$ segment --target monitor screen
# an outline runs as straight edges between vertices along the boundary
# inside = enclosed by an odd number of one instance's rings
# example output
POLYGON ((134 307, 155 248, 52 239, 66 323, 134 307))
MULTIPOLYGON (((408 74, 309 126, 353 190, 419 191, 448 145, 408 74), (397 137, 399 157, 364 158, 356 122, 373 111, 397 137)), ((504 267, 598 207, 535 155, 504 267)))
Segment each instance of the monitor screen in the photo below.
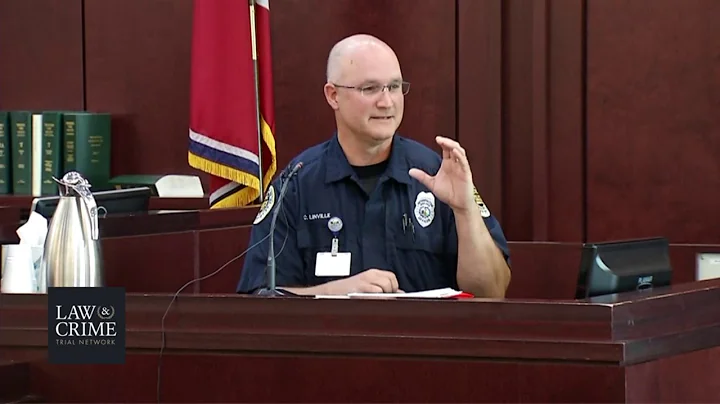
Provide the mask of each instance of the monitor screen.
POLYGON ((587 243, 583 245, 582 255, 576 293, 576 299, 580 299, 639 290, 646 290, 664 286, 669 286, 671 282, 672 270, 669 255, 669 244, 667 239, 660 237, 655 238, 599 243, 587 243))
MULTIPOLYGON (((146 212, 149 208, 149 204, 151 193, 151 189, 147 187, 134 188, 117 190, 100 191, 92 193, 98 207, 98 214, 101 218, 107 215, 146 212)), ((31 211, 35 211, 49 220, 54 213, 60 200, 61 196, 34 197, 31 207, 31 211)))

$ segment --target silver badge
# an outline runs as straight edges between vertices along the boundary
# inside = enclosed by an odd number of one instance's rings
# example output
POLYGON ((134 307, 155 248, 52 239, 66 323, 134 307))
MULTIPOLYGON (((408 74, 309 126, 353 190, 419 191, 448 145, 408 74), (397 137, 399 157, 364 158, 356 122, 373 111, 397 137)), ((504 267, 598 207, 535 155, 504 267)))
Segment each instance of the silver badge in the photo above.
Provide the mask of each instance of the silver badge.
POLYGON ((435 212, 435 199, 434 195, 430 192, 419 192, 416 198, 414 211, 415 217, 418 223, 423 227, 428 227, 432 222, 434 218, 435 212))

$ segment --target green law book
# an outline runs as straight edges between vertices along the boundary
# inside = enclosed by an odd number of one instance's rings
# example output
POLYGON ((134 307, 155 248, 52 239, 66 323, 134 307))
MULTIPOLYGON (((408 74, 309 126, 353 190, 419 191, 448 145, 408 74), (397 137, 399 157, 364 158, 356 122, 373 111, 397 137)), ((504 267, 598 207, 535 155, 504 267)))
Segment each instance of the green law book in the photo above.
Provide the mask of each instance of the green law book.
POLYGON ((58 184, 51 178, 54 177, 60 179, 63 175, 63 112, 45 111, 42 115, 43 128, 42 129, 42 164, 41 191, 42 195, 58 195, 58 184))
POLYGON ((11 151, 10 136, 10 120, 8 111, 0 111, 0 194, 12 194, 12 188, 11 163, 10 156, 11 151))
POLYGON ((63 165, 63 172, 77 171, 90 183, 92 191, 106 190, 111 188, 110 183, 111 157, 111 115, 107 113, 81 112, 64 112, 63 117, 64 154, 63 165))
POLYGON ((12 189, 14 195, 32 195, 32 112, 28 111, 11 111, 10 113, 11 161, 12 189))

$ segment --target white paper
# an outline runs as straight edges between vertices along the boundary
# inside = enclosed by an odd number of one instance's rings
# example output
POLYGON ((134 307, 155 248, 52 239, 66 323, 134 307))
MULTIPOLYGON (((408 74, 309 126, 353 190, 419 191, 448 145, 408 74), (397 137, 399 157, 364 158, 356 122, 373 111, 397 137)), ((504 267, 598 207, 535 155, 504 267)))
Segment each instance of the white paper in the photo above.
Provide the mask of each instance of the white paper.
POLYGON ((443 288, 441 289, 436 289, 432 290, 408 293, 351 293, 347 295, 350 297, 387 297, 410 298, 446 298, 460 295, 462 292, 449 288, 443 288))

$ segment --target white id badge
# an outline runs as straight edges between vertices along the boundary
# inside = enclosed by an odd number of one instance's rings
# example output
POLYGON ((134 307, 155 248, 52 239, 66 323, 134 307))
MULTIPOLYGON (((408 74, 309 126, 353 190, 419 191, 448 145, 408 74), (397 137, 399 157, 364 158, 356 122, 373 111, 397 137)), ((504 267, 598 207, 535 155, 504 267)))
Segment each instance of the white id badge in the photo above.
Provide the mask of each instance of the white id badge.
POLYGON ((316 259, 315 276, 321 277, 322 276, 332 277, 343 276, 349 276, 351 268, 351 253, 347 252, 340 253, 322 252, 318 252, 316 259))

